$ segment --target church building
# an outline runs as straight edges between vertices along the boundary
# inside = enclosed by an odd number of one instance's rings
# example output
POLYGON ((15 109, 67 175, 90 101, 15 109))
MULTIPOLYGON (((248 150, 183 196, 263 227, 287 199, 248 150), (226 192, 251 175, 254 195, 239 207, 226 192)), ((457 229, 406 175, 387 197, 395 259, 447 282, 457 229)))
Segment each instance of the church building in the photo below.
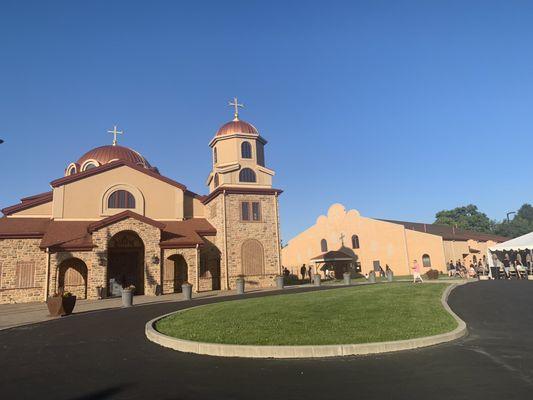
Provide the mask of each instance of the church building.
POLYGON ((293 274, 298 275, 303 264, 323 273, 327 269, 334 271, 336 277, 341 278, 344 271, 348 270, 364 273, 385 270, 388 265, 396 275, 408 275, 412 273, 412 267, 415 259, 424 270, 433 269, 446 273, 446 263, 458 261, 467 266, 486 260, 487 248, 509 239, 500 236, 457 229, 451 226, 369 218, 362 215, 355 209, 347 211, 342 204, 333 204, 326 215, 319 216, 315 224, 292 239, 282 248, 282 262, 293 274))
POLYGON ((163 175, 140 152, 117 144, 118 127, 109 132, 115 135, 112 144, 91 149, 74 161, 67 164, 63 176, 50 182, 51 191, 22 198, 19 204, 2 209, 3 216, 0 220, 0 303, 42 301, 61 289, 87 299, 119 295, 122 287, 134 285, 136 294, 155 295, 181 291, 181 284, 187 281, 192 284, 194 292, 234 288, 236 278, 243 274, 248 286, 270 286, 281 269, 278 197, 281 191, 272 187, 274 172, 266 166, 264 149, 267 142, 253 125, 239 119, 237 99, 231 105, 235 107, 234 119, 221 127, 209 143, 212 154, 212 169, 207 179, 208 195, 200 195, 191 191, 183 184, 163 175))

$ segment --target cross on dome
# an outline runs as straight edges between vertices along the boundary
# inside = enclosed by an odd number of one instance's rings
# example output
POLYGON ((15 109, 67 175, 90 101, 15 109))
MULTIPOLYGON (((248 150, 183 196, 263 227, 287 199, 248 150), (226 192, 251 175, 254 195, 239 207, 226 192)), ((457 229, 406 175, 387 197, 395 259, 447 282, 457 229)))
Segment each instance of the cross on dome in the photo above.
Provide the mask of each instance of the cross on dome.
POLYGON ((239 107, 244 108, 244 104, 239 104, 238 101, 237 97, 234 97, 233 102, 231 100, 228 104, 229 106, 233 106, 234 108, 234 121, 239 121, 238 115, 239 111, 238 109, 239 107))
POLYGON ((117 125, 114 125, 113 130, 108 130, 107 133, 109 133, 113 134, 113 146, 116 146, 117 142, 117 135, 122 134, 125 132, 123 131, 118 131, 117 129, 117 125))

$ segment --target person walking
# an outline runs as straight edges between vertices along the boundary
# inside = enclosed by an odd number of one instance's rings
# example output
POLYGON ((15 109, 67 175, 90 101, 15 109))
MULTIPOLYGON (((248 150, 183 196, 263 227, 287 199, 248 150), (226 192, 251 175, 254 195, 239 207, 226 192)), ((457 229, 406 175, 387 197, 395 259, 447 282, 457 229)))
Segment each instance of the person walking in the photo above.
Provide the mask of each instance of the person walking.
POLYGON ((413 263, 413 283, 416 283, 418 279, 419 279, 422 284, 423 280, 420 274, 420 266, 417 261, 416 258, 413 263))
POLYGON ((308 273, 309 279, 312 284, 313 281, 313 272, 311 264, 309 267, 308 273))

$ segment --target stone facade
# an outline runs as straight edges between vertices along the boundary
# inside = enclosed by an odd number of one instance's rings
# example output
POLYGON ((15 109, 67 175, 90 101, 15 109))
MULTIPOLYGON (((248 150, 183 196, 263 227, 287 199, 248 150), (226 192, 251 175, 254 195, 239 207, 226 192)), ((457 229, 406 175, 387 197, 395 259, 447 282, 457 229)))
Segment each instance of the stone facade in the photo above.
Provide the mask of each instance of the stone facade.
POLYGON ((39 301, 44 300, 46 281, 46 269, 48 254, 39 248, 41 239, 0 239, 0 303, 13 303, 39 301), (27 268, 26 272, 19 271, 17 275, 17 268, 27 268))
MULTIPOLYGON (((177 255, 181 255, 186 263, 187 269, 187 281, 193 285, 193 291, 198 291, 197 271, 199 260, 199 250, 195 248, 180 248, 176 249, 164 249, 162 260, 163 269, 168 268, 172 269, 174 265, 173 261, 168 258, 177 255)), ((163 282, 163 293, 174 293, 174 279, 165 279, 163 282)), ((172 271, 170 274, 166 274, 167 277, 173 277, 172 271)))
POLYGON ((247 275, 245 279, 247 284, 252 287, 263 287, 274 286, 274 277, 281 272, 279 240, 279 224, 277 196, 270 194, 235 194, 223 192, 209 203, 207 217, 222 235, 217 235, 216 245, 221 250, 221 276, 223 289, 231 289, 235 287, 235 279, 243 273, 242 260, 243 243, 248 240, 254 239, 260 242, 263 248, 263 273, 255 275, 247 275), (259 202, 261 210, 261 221, 241 221, 241 202, 259 202))

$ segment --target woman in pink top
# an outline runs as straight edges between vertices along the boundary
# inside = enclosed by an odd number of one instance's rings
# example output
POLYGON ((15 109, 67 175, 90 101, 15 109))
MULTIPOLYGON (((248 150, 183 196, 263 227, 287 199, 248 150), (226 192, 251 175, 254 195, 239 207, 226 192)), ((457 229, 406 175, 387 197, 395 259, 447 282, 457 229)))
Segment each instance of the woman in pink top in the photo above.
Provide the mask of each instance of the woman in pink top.
POLYGON ((417 261, 418 260, 414 260, 413 265, 413 283, 416 283, 418 278, 421 281, 419 282, 423 282, 422 278, 420 274, 420 267, 417 261))

